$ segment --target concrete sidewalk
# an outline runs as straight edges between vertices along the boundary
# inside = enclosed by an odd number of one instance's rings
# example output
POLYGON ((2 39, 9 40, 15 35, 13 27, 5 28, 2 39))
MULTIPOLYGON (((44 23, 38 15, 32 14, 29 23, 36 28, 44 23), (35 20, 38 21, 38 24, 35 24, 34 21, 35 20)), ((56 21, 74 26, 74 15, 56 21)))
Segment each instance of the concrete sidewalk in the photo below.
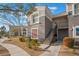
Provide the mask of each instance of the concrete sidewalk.
POLYGON ((7 39, 0 39, 0 45, 1 45, 7 49, 8 49, 8 50, 12 57, 13 56, 30 56, 28 53, 19 47, 15 45, 6 43, 1 43, 7 39))
POLYGON ((13 56, 31 56, 29 54, 22 49, 17 46, 11 44, 7 44, 1 43, 0 45, 1 45, 7 49, 8 49, 8 50, 12 57, 13 56))
MULTIPOLYGON (((2 38, 4 39, 0 39, 0 45, 1 45, 7 49, 8 49, 8 50, 12 57, 13 56, 30 56, 28 53, 21 48, 15 45, 6 43, 1 43, 4 41, 8 39, 9 38, 2 38)), ((58 42, 57 44, 56 42, 57 45, 52 46, 49 47, 45 52, 38 56, 57 56, 59 52, 61 45, 58 45, 58 42)), ((49 45, 44 44, 43 43, 40 47, 44 49, 44 48, 48 46, 49 45)))
MULTIPOLYGON (((48 51, 46 51, 42 54, 39 56, 58 56, 59 51, 61 46, 59 45, 57 46, 51 46, 46 50, 48 51)), ((41 48, 44 48, 48 46, 48 45, 43 44, 42 43, 41 48)))

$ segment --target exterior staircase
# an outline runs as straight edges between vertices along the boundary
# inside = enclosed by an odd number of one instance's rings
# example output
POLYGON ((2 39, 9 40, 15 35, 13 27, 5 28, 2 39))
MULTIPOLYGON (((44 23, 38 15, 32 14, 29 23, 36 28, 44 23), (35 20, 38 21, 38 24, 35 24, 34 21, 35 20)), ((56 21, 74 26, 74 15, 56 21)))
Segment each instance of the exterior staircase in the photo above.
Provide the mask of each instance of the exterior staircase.
POLYGON ((44 42, 44 44, 52 45, 56 40, 57 38, 56 33, 57 35, 57 25, 53 25, 53 26, 49 31, 44 42))

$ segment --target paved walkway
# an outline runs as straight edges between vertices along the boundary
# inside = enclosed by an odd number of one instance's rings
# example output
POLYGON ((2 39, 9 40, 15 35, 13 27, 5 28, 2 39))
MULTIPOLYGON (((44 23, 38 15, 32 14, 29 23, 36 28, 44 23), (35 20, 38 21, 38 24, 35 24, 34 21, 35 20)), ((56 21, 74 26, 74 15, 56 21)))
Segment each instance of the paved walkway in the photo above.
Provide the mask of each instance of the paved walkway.
POLYGON ((19 47, 12 44, 5 43, 1 43, 5 40, 7 39, 0 39, 0 45, 1 45, 7 49, 8 49, 8 50, 12 57, 13 56, 31 56, 29 54, 19 47))
MULTIPOLYGON (((15 45, 6 43, 1 43, 4 41, 9 39, 6 38, 2 38, 4 39, 0 39, 0 45, 1 45, 7 49, 8 49, 8 50, 12 57, 13 56, 31 56, 29 54, 19 47, 15 45)), ((43 54, 39 55, 41 56, 57 56, 59 52, 60 48, 60 45, 56 45, 54 46, 49 47, 43 54)), ((44 49, 47 45, 46 44, 42 44, 40 47, 44 49)))
MULTIPOLYGON (((59 52, 60 48, 60 45, 56 46, 52 46, 47 49, 48 50, 39 56, 57 56, 59 52)), ((41 45, 42 48, 44 48, 48 45, 43 45, 45 44, 41 45)))

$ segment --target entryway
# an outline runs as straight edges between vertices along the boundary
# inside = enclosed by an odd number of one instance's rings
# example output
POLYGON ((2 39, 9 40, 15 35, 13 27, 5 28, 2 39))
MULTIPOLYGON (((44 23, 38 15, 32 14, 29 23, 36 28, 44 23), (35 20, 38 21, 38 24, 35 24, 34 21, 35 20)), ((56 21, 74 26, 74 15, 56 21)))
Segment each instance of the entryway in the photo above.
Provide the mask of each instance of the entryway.
POLYGON ((59 29, 58 32, 57 39, 58 37, 57 41, 63 41, 63 38, 68 36, 68 29, 59 29))

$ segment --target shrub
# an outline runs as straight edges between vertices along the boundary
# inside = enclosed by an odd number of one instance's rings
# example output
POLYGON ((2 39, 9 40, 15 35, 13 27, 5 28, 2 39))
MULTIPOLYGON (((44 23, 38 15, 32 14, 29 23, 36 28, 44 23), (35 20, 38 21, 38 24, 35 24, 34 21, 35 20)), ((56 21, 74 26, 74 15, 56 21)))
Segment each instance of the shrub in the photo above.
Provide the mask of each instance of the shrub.
POLYGON ((35 39, 32 39, 31 44, 32 44, 32 48, 37 49, 35 48, 39 48, 37 47, 41 45, 37 42, 39 41, 35 39))
POLYGON ((33 48, 31 46, 31 38, 29 38, 26 40, 26 44, 27 43, 29 48, 33 48))
POLYGON ((74 38, 69 37, 65 37, 63 41, 63 44, 68 47, 71 48, 73 47, 74 43, 74 38))
POLYGON ((31 40, 28 39, 29 42, 28 45, 29 48, 37 49, 38 47, 39 45, 40 47, 40 42, 39 44, 38 40, 34 39, 29 39, 31 40))
POLYGON ((19 39, 21 42, 25 42, 25 37, 19 37, 19 39))

